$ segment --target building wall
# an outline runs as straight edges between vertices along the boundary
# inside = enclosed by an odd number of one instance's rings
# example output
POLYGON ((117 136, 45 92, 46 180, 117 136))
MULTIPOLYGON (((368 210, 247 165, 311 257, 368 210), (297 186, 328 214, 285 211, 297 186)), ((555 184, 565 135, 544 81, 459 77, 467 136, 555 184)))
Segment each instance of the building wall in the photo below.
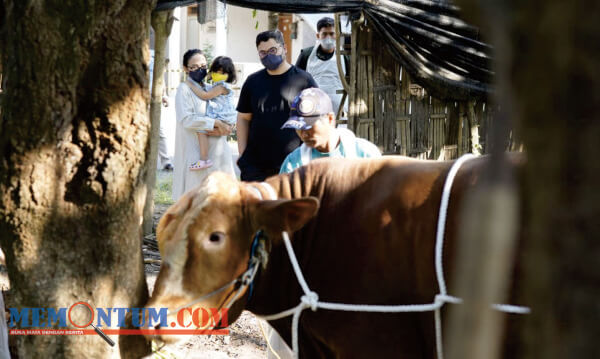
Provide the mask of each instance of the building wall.
POLYGON ((234 6, 228 6, 227 35, 227 55, 233 59, 237 63, 259 63, 255 42, 257 34, 268 29, 268 12, 264 11, 258 10, 255 18, 252 18, 252 9, 243 8, 234 6), (258 21, 258 28, 255 27, 258 21))
POLYGON ((294 20, 297 25, 297 38, 293 40, 292 47, 292 63, 295 63, 302 49, 308 47, 315 45, 316 35, 316 31, 310 23, 306 21, 302 15, 295 15, 294 20))

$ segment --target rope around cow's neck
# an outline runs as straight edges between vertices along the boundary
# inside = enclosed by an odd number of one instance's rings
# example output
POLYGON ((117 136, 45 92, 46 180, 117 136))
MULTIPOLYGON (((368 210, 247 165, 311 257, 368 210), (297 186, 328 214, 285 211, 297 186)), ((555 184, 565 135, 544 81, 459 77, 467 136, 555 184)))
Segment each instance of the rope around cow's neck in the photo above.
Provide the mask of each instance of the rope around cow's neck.
MULTIPOLYGON (((360 305, 324 302, 320 301, 317 293, 310 290, 301 270, 287 232, 282 232, 284 243, 291 263, 298 281, 304 293, 300 298, 300 302, 297 306, 276 314, 257 317, 269 321, 279 319, 292 315, 292 341, 294 355, 297 359, 299 354, 298 335, 299 318, 303 310, 309 308, 314 312, 319 308, 333 310, 364 312, 419 312, 434 311, 437 359, 443 359, 441 316, 441 308, 447 303, 462 303, 461 299, 448 295, 445 284, 442 261, 443 257, 443 242, 448 204, 453 180, 462 164, 475 156, 471 154, 467 154, 458 159, 452 166, 446 178, 442 194, 436 237, 435 256, 435 262, 436 276, 440 293, 435 296, 433 303, 425 304, 401 305, 360 305)), ((491 308, 505 312, 519 314, 526 314, 530 313, 529 307, 493 304, 491 308)), ((271 187, 266 183, 262 182, 263 187, 271 187)), ((272 187, 269 193, 274 193, 272 187)))

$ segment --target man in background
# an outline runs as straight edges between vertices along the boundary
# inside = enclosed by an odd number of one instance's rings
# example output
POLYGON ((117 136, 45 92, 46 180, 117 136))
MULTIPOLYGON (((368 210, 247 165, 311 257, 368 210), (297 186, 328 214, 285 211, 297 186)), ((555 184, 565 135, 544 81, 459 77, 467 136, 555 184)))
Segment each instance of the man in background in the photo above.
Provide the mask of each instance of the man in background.
MULTIPOLYGON (((173 167, 171 159, 168 154, 166 130, 165 130, 163 122, 161 117, 161 121, 159 127, 158 157, 158 163, 157 168, 167 171, 172 171, 173 167)), ((150 54, 149 71, 150 81, 149 85, 150 93, 152 90, 153 73, 154 63, 154 50, 150 48, 150 54)), ((168 97, 164 93, 166 88, 163 88, 162 104, 165 108, 169 106, 169 101, 168 97)), ((166 59, 165 67, 169 66, 168 65, 168 59, 166 59)))
POLYGON ((335 127, 335 117, 330 99, 327 94, 318 88, 309 88, 301 92, 291 104, 290 118, 282 127, 295 129, 303 144, 288 155, 281 166, 280 173, 289 173, 299 167, 307 164, 314 159, 327 157, 346 158, 369 158, 382 156, 379 149, 372 143, 364 139, 356 137, 352 131, 335 127))
MULTIPOLYGON (((312 75, 319 87, 327 93, 333 103, 334 115, 337 115, 343 95, 336 92, 342 90, 343 86, 340 77, 335 54, 336 35, 334 19, 329 17, 324 17, 317 22, 317 42, 315 46, 309 47, 302 50, 296 62, 296 66, 306 71, 312 75)), ((346 74, 348 66, 347 56, 343 56, 343 60, 341 63, 343 73, 346 74)), ((345 103, 342 111, 347 112, 347 107, 345 103)))
POLYGON ((248 77, 242 87, 238 104, 237 132, 238 148, 240 156, 238 163, 243 181, 261 181, 270 176, 278 174, 281 165, 286 156, 300 145, 301 141, 293 130, 289 129, 281 131, 281 127, 288 119, 290 109, 289 104, 303 89, 317 86, 311 75, 285 61, 286 50, 282 33, 278 30, 262 32, 256 36, 256 44, 259 57, 265 69, 255 72, 248 77))

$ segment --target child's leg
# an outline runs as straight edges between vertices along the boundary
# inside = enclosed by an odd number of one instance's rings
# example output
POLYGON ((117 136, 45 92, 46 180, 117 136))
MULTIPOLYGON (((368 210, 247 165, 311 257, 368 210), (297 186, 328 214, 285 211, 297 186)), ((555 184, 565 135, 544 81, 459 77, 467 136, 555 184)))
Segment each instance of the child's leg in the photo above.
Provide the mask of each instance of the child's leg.
POLYGON ((204 133, 197 132, 198 143, 199 142, 201 160, 206 161, 208 158, 208 136, 204 133))

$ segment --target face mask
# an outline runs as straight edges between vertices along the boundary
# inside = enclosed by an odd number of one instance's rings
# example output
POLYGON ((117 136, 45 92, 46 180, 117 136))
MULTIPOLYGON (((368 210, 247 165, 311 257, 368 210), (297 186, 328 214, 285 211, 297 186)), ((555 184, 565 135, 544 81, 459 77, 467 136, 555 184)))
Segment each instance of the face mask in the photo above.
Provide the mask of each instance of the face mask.
POLYGON ((189 75, 191 79, 198 83, 200 83, 203 81, 207 74, 207 70, 204 68, 200 68, 200 69, 193 71, 189 72, 189 75))
POLYGON ((336 41, 332 38, 328 37, 326 38, 321 40, 321 46, 326 50, 330 50, 335 48, 336 41))
POLYGON ((229 77, 228 74, 223 74, 215 72, 211 73, 212 82, 214 83, 222 81, 226 81, 228 78, 229 77))
POLYGON ((264 57, 261 59, 261 63, 269 70, 274 70, 278 68, 281 64, 283 61, 283 55, 279 55, 269 54, 268 55, 264 57))

